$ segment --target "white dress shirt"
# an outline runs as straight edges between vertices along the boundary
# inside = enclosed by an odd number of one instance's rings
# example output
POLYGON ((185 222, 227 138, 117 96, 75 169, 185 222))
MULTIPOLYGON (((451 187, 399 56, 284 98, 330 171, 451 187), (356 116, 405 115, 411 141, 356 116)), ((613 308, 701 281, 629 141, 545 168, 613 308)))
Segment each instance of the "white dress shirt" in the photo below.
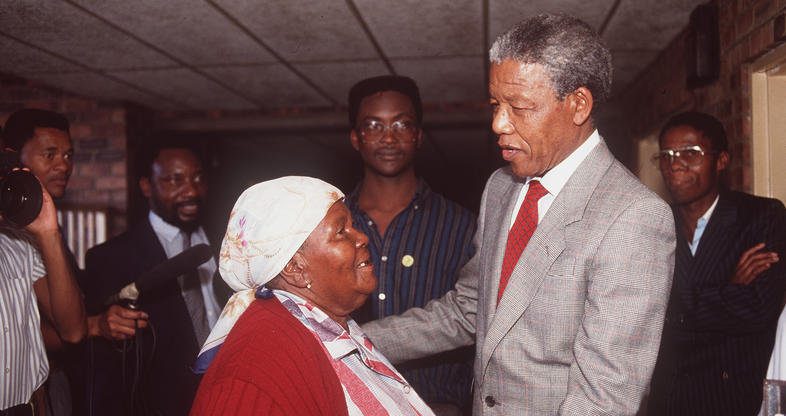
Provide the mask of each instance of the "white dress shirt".
MULTIPOLYGON (((183 242, 183 231, 179 228, 166 222, 159 216, 152 211, 149 211, 149 219, 153 229, 157 236, 168 258, 171 258, 184 251, 183 242)), ((217 302, 212 283, 217 266, 214 258, 212 258, 198 267, 198 272, 206 311, 206 315, 210 329, 214 326, 221 311, 217 302)), ((191 233, 191 246, 199 244, 210 244, 202 227, 191 233)))
POLYGON ((538 204, 538 223, 540 223, 551 205, 568 180, 579 166, 600 142, 600 137, 596 129, 582 144, 567 157, 541 177, 528 177, 517 198, 514 210, 510 219, 509 229, 512 227, 518 214, 520 208, 525 198, 531 180, 538 180, 548 193, 539 199, 538 204))
POLYGON ((702 236, 708 222, 719 200, 719 194, 715 199, 713 203, 709 208, 697 221, 696 228, 694 232, 692 241, 688 243, 691 253, 695 256, 697 250, 702 236))

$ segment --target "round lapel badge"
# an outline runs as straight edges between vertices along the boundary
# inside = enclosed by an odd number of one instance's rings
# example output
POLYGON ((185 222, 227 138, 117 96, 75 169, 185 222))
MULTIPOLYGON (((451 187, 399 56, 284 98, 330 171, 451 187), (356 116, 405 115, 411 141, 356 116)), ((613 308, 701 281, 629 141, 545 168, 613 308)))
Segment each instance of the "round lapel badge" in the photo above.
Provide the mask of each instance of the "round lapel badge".
POLYGON ((411 267, 414 263, 414 258, 410 255, 408 254, 403 256, 401 262, 403 266, 407 267, 411 267))

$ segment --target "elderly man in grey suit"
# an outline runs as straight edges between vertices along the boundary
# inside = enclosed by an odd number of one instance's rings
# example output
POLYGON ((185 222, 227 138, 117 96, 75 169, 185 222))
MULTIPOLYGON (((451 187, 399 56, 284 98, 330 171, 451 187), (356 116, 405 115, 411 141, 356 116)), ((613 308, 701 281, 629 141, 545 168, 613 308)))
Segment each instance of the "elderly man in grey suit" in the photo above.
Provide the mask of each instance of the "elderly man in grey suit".
POLYGON ((496 40, 491 50, 490 95, 494 113, 492 125, 508 166, 493 173, 484 190, 475 238, 477 253, 463 269, 454 290, 421 308, 412 308, 403 314, 372 322, 363 327, 374 343, 391 360, 397 363, 476 342, 474 414, 539 415, 612 415, 635 414, 647 388, 656 359, 674 266, 675 236, 673 216, 667 204, 648 190, 613 157, 594 125, 593 110, 609 96, 612 58, 594 31, 585 23, 567 16, 540 15, 520 23, 496 40))

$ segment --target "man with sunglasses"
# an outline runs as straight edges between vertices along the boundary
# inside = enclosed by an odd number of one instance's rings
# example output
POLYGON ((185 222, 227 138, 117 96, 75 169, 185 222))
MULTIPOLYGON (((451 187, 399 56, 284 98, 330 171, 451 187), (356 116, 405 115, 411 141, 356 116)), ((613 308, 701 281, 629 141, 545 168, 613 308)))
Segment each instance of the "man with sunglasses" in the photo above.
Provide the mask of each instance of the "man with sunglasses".
MULTIPOLYGON (((461 268, 473 254, 472 239, 475 229, 475 217, 467 210, 431 190, 424 180, 416 178, 414 166, 415 153, 421 143, 422 107, 417 85, 411 78, 397 76, 380 76, 360 81, 351 88, 349 95, 350 140, 352 145, 360 154, 364 167, 364 178, 347 197, 347 205, 352 213, 355 226, 369 236, 369 246, 379 286, 354 318, 360 323, 402 313, 412 307, 422 307, 431 299, 438 298, 453 288, 461 268)), ((413 361, 398 368, 436 413, 442 415, 457 414, 471 403, 470 387, 472 376, 473 349, 467 347, 424 360, 413 361)))
POLYGON ((730 160, 726 134, 721 123, 710 115, 697 112, 687 112, 675 116, 666 123, 659 137, 660 151, 652 157, 660 170, 672 199, 678 237, 675 272, 659 355, 652 383, 648 415, 730 415, 741 416, 757 414, 762 398, 762 386, 774 340, 777 321, 786 285, 786 269, 778 257, 786 254, 786 211, 780 201, 727 190, 721 184, 721 177, 730 160))

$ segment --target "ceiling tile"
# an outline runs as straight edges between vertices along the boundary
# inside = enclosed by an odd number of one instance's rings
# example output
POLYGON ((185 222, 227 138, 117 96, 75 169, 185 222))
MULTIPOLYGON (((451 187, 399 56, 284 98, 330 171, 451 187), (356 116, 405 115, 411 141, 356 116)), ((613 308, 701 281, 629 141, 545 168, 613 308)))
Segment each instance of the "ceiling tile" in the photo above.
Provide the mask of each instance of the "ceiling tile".
POLYGON ((170 98, 174 101, 183 103, 192 109, 210 110, 215 109, 251 109, 256 107, 253 103, 235 94, 207 78, 188 69, 164 69, 157 70, 119 71, 110 74, 128 82, 170 98))
POLYGON ((489 42, 493 43, 496 37, 508 30, 514 25, 523 20, 541 13, 550 13, 554 14, 561 13, 576 17, 586 22, 598 31, 615 0, 595 0, 591 1, 575 0, 556 1, 550 0, 535 0, 531 1, 511 0, 489 0, 489 42))
POLYGON ((42 0, 3 0, 3 13, 0 13, 0 32, 19 38, 46 50, 79 62, 96 69, 145 68, 173 65, 171 60, 114 29, 92 16, 65 2, 42 0))
POLYGON ((45 52, 33 48, 9 38, 0 35, 0 71, 15 73, 21 76, 27 75, 38 72, 69 71, 79 71, 84 69, 81 67, 45 52))
POLYGON ((282 64, 267 64, 269 65, 236 66, 204 68, 204 71, 222 80, 232 87, 242 90, 244 94, 256 100, 268 108, 297 106, 304 107, 330 105, 329 101, 322 96, 302 79, 293 73, 282 64))
POLYGON ((269 63, 277 60, 264 48, 207 2, 188 0, 133 0, 73 0, 77 3, 141 39, 192 65, 217 64, 269 63))
POLYGON ((372 45, 343 0, 314 1, 310 0, 291 0, 278 2, 251 0, 214 0, 218 4, 288 61, 303 62, 322 60, 369 59, 378 57, 372 45))
POLYGON ((395 60, 392 63, 398 74, 411 77, 417 82, 424 102, 456 102, 470 100, 487 100, 487 87, 484 77, 484 61, 482 57, 473 58, 456 57, 452 58, 417 59, 395 60))
POLYGON ((476 55, 485 53, 482 43, 482 2, 475 0, 434 0, 430 1, 412 0, 354 0, 373 35, 379 43, 384 54, 389 57, 458 56, 476 55))
MULTIPOLYGON (((486 100, 482 5, 478 0, 219 0, 0 0, 0 71, 42 81, 76 92, 107 100, 131 100, 160 109, 176 103, 183 109, 238 109, 345 104, 348 88, 361 78, 389 73, 349 6, 354 4, 398 74, 409 75, 418 81, 426 102, 457 102, 467 100, 486 100), (283 66, 254 37, 264 42, 317 86, 327 97, 283 66), (100 75, 105 70, 140 89, 100 75), (167 54, 197 69, 191 70, 168 58, 167 54), (249 36, 237 24, 247 27, 254 34, 249 36), (160 53, 146 43, 165 52, 160 53)), ((541 12, 562 12, 576 16, 599 28, 614 3, 620 3, 604 34, 615 59, 615 92, 627 85, 687 24, 690 11, 703 0, 666 0, 659 2, 604 0, 589 2, 578 0, 488 0, 490 40, 518 21, 541 12)))
POLYGON ((390 74, 385 65, 379 60, 363 61, 337 63, 297 64, 297 68, 335 100, 339 104, 346 105, 348 92, 352 85, 361 80, 367 78, 380 75, 388 75, 390 74))
POLYGON ((144 105, 157 110, 172 110, 181 109, 183 105, 165 100, 102 75, 92 72, 75 72, 73 73, 45 73, 33 75, 32 79, 80 96, 108 101, 129 101, 144 105))
POLYGON ((603 36, 610 49, 661 50, 683 29, 688 25, 690 12, 699 4, 704 3, 704 0, 664 0, 656 2, 646 2, 630 1, 622 2, 603 36), (641 16, 647 16, 646 20, 641 16))

